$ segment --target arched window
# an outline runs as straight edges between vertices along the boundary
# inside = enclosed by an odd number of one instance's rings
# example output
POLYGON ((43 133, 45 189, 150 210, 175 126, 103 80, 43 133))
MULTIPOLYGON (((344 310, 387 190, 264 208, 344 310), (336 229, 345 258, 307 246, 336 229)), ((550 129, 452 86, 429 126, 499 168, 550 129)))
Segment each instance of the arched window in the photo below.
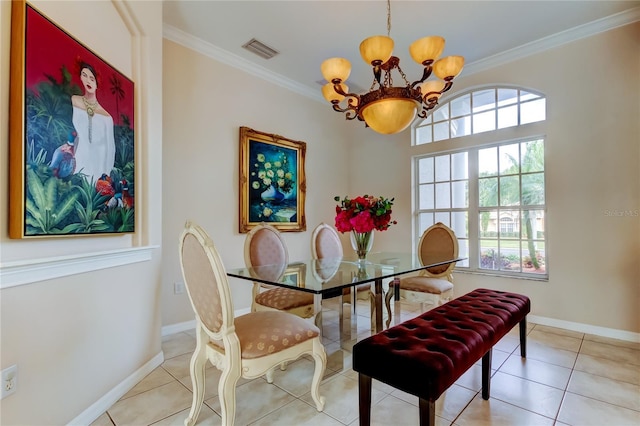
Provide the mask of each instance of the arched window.
POLYGON ((430 153, 414 156, 415 191, 414 196, 416 238, 433 223, 442 222, 452 228, 459 240, 460 255, 469 259, 457 265, 470 271, 542 279, 548 278, 546 245, 545 214, 544 137, 540 135, 539 125, 534 135, 527 124, 546 120, 546 97, 531 90, 514 87, 489 87, 462 93, 442 104, 428 117, 413 126, 412 139, 415 146, 438 142, 432 147, 423 146, 420 151, 430 153), (518 126, 519 130, 509 133, 511 139, 505 140, 501 129, 518 126), (466 138, 460 143, 449 143, 453 138, 466 138))
POLYGON ((541 94, 517 88, 503 87, 493 87, 463 94, 438 107, 432 114, 414 126, 413 143, 417 145, 496 130, 546 120, 546 100, 541 94))

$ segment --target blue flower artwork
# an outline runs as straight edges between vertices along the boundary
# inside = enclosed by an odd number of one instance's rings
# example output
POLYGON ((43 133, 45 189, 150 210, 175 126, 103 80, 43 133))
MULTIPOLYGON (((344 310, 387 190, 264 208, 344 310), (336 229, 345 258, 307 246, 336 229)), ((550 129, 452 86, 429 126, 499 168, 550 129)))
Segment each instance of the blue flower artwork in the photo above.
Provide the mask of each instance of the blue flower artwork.
POLYGON ((249 222, 297 222, 297 193, 298 189, 297 162, 297 151, 283 146, 266 143, 249 139, 249 222))

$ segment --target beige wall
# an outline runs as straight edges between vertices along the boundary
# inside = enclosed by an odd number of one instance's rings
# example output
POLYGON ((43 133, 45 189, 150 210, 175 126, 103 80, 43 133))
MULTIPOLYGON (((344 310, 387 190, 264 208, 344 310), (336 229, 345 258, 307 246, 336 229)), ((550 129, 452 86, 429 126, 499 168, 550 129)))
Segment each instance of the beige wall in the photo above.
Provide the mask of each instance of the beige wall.
MULTIPOLYGON (((0 192, 0 258, 3 262, 28 261, 58 255, 78 255, 89 251, 161 245, 150 261, 0 290, 1 326, 1 368, 19 364, 19 392, 1 401, 2 424, 61 424, 70 422, 123 383, 160 351, 160 329, 194 319, 185 294, 173 295, 173 282, 181 280, 177 254, 177 238, 186 218, 200 222, 212 236, 228 267, 241 266, 244 235, 237 232, 238 202, 238 127, 245 126, 307 142, 307 232, 284 234, 293 260, 308 257, 310 232, 319 221, 333 223, 333 196, 372 193, 396 198, 394 216, 400 224, 376 236, 375 249, 406 250, 412 248, 411 157, 432 148, 410 148, 408 132, 390 137, 377 135, 356 122, 349 122, 326 106, 235 69, 162 38, 162 8, 159 2, 37 2, 33 3, 134 80, 138 91, 138 188, 144 190, 137 201, 140 226, 133 237, 14 241, 7 238, 6 218, 7 204, 6 189, 0 192)), ((454 90, 492 83, 518 84, 542 91, 548 98, 548 121, 533 130, 547 135, 548 223, 551 280, 547 283, 462 274, 456 276, 456 292, 460 294, 479 286, 522 292, 532 297, 534 316, 638 333, 640 228, 639 218, 606 217, 603 211, 640 209, 639 143, 640 89, 640 26, 635 24, 459 80, 454 90)), ((0 116, 1 182, 7 182, 7 148, 10 3, 0 1, 0 116)), ((236 309, 247 309, 250 301, 247 284, 231 281, 236 309)), ((512 132, 502 132, 501 139, 519 136, 512 132)))
MULTIPOLYGON (((605 332, 609 334, 612 330, 640 333, 640 263, 637 258, 640 251, 640 217, 608 217, 605 211, 640 211, 640 22, 569 44, 483 72, 460 77, 454 85, 453 93, 482 85, 501 84, 519 85, 540 91, 547 96, 547 120, 521 129, 505 129, 499 132, 411 148, 408 131, 401 142, 391 139, 386 143, 374 144, 381 149, 370 162, 361 162, 350 177, 351 188, 388 187, 387 194, 397 196, 399 225, 387 233, 402 236, 408 250, 411 233, 410 156, 461 147, 466 143, 490 143, 534 134, 546 136, 547 219, 549 260, 549 282, 541 282, 456 273, 455 290, 458 296, 479 286, 528 294, 532 300, 532 314, 565 326, 605 332), (392 173, 375 173, 386 165, 392 173)), ((370 142, 361 138, 355 149, 364 153, 370 142)))
MULTIPOLYGON (((152 359, 161 358, 159 277, 161 249, 151 249, 151 260, 108 269, 86 272, 60 278, 40 280, 18 286, 8 286, 5 274, 0 292, 1 342, 1 369, 18 364, 18 391, 0 402, 1 423, 32 425, 66 424, 76 419, 78 424, 92 421, 82 413, 101 399, 110 405, 105 396, 152 359)), ((93 252, 160 246, 161 241, 162 89, 162 7, 161 2, 96 2, 36 1, 32 4, 134 81, 136 85, 137 195, 136 199, 137 231, 135 235, 31 240, 9 240, 7 226, 7 181, 9 61, 11 2, 0 1, 0 164, 2 188, 0 192, 0 256, 3 274, 20 262, 35 270, 42 267, 42 260, 65 255, 67 264, 93 252)), ((43 269, 46 276, 53 268, 48 263, 43 269)))
MULTIPOLYGON (((173 295, 173 283, 182 280, 178 259, 178 237, 187 219, 191 219, 204 227, 211 236, 228 268, 244 266, 243 247, 245 235, 238 232, 239 127, 246 126, 263 132, 278 134, 290 139, 306 142, 306 180, 307 184, 306 211, 307 232, 283 232, 291 260, 310 258, 310 238, 313 228, 322 221, 332 224, 335 212, 334 195, 348 194, 349 154, 354 141, 350 139, 350 124, 327 106, 212 59, 174 42, 164 40, 163 94, 164 98, 163 129, 163 248, 165 255, 162 268, 162 322, 164 326, 194 320, 194 315, 186 294, 173 295)), ((232 279, 231 286, 235 310, 247 309, 250 305, 250 283, 232 279)))

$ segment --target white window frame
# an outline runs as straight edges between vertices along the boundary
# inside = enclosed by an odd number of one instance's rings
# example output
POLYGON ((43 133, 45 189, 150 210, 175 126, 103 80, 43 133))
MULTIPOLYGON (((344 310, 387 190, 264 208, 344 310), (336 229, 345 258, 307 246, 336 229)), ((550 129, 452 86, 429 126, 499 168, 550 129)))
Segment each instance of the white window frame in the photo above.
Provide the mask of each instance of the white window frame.
MULTIPOLYGON (((521 124, 520 104, 518 101, 518 120, 517 129, 508 129, 509 135, 518 134, 522 137, 500 139, 500 134, 505 133, 504 129, 482 132, 481 136, 474 134, 419 145, 415 145, 417 131, 428 118, 412 125, 412 140, 415 148, 428 153, 414 155, 412 164, 414 172, 413 196, 414 214, 414 240, 418 241, 422 232, 420 214, 427 212, 439 213, 467 211, 467 236, 459 237, 461 244, 461 256, 468 257, 468 261, 458 263, 456 270, 483 274, 544 281, 548 280, 549 273, 548 230, 545 226, 541 241, 544 245, 544 273, 487 269, 480 269, 480 212, 488 209, 479 207, 479 178, 478 151, 484 148, 538 140, 545 142, 546 137, 539 133, 539 129, 544 128, 545 119, 521 124), (467 151, 468 161, 468 208, 464 209, 455 208, 443 209, 420 209, 420 193, 419 160, 428 157, 437 157, 443 155, 451 155, 467 151)), ((488 86, 474 89, 449 98, 437 108, 448 107, 451 101, 474 92, 487 90, 504 88, 521 90, 538 96, 544 100, 544 113, 546 117, 546 98, 543 94, 523 87, 507 86, 488 86)), ((527 241, 521 228, 521 221, 519 217, 512 222, 515 231, 521 232, 518 241, 522 243, 527 241)), ((537 206, 528 206, 544 212, 544 217, 547 217, 546 199, 544 204, 537 206)), ((496 217, 497 225, 500 230, 500 218, 496 217)), ((522 170, 517 176, 521 179, 523 175, 522 170)), ((546 193, 546 169, 545 172, 545 195, 546 193)), ((521 210, 521 206, 512 210, 521 210)), ((519 255, 524 256, 522 250, 519 255)))

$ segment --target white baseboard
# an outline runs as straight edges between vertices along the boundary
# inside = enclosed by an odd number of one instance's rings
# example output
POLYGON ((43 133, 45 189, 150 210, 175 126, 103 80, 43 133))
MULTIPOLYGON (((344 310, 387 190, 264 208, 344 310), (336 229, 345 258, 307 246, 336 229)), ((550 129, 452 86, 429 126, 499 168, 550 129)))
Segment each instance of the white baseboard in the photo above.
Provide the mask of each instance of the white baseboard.
POLYGON ((162 364, 164 360, 163 352, 161 350, 159 353, 111 390, 74 419, 69 422, 68 425, 89 425, 104 413, 123 396, 146 376, 156 368, 162 364))
POLYGON ((640 343, 640 333, 608 328, 586 324, 543 317, 532 315, 528 315, 527 320, 532 323, 560 328, 585 333, 610 338, 633 342, 640 343))

